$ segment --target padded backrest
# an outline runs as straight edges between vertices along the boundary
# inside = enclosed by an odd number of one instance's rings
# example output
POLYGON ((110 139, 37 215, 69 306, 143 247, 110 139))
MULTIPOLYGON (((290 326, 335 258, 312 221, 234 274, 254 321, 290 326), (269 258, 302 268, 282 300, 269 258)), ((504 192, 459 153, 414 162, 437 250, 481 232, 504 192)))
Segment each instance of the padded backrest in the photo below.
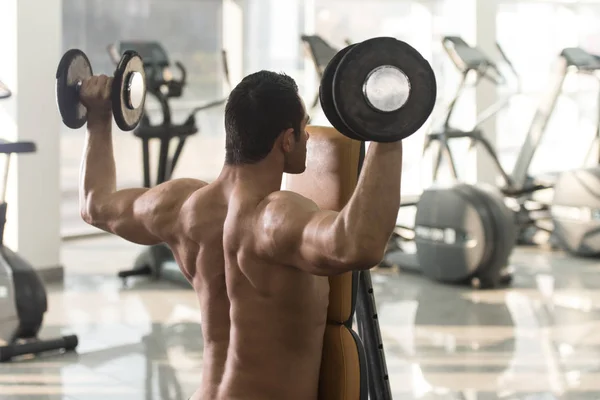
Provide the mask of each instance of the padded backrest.
MULTIPOLYGON (((352 324, 358 288, 358 272, 350 272, 329 278, 330 286, 330 293, 328 313, 328 321, 324 341, 319 390, 319 400, 358 400, 367 399, 367 369, 362 341, 352 329, 352 324)), ((360 142, 347 138, 333 128, 326 127, 308 126, 309 135, 306 170, 303 174, 286 176, 286 189, 299 193, 313 200, 322 209, 340 211, 351 197, 358 179, 358 165, 360 157, 360 142)))

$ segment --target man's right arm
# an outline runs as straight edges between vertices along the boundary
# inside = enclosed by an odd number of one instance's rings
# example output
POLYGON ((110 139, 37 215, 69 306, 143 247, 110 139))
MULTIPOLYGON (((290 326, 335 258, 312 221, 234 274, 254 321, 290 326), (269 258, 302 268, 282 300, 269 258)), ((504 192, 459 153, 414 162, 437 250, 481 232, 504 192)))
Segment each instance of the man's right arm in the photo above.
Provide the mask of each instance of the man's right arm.
POLYGON ((340 212, 325 211, 318 208, 315 203, 297 194, 289 192, 278 192, 268 199, 258 221, 259 252, 276 262, 296 267, 317 275, 333 275, 352 270, 371 268, 381 261, 386 247, 395 225, 400 203, 401 170, 402 166, 402 142, 384 144, 380 143, 371 143, 364 162, 360 178, 351 199, 340 212))

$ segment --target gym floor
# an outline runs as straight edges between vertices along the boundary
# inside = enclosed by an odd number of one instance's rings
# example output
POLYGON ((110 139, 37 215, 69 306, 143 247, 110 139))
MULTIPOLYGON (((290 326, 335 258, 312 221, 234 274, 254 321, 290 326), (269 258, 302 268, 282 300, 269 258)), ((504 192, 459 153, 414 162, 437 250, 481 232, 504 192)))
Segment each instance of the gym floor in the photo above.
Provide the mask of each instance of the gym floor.
MULTIPOLYGON (((418 276, 391 270, 374 271, 376 295, 394 399, 596 399, 600 398, 600 323, 595 321, 600 308, 600 265, 596 262, 568 257, 559 252, 545 252, 538 249, 520 248, 511 257, 516 273, 512 288, 492 291, 475 291, 432 283, 418 276)), ((110 236, 66 243, 62 251, 66 274, 64 284, 49 286, 49 310, 41 337, 77 333, 80 340, 78 353, 58 355, 0 365, 0 398, 4 400, 25 400, 152 399, 171 400, 187 399, 199 385, 202 373, 202 336, 197 302, 193 292, 164 283, 134 282, 125 287, 115 273, 131 265, 141 247, 110 236)))

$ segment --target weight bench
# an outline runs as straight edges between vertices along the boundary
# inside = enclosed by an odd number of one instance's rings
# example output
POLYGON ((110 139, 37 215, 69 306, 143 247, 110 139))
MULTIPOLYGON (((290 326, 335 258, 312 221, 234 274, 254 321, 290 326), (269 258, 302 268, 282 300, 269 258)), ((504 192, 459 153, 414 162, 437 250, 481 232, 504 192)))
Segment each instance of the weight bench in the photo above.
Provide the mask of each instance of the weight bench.
MULTIPOLYGON (((329 277, 330 289, 328 315, 324 340, 319 389, 319 400, 365 400, 369 398, 381 400, 391 399, 391 395, 383 351, 370 279, 369 271, 356 271, 329 277), (360 336, 353 329, 353 321, 356 314, 360 336)), ((333 128, 311 126, 306 128, 311 136, 308 142, 307 169, 302 175, 286 175, 285 189, 293 191, 313 200, 322 209, 340 211, 349 200, 356 186, 364 152, 363 144, 344 136, 333 128)))

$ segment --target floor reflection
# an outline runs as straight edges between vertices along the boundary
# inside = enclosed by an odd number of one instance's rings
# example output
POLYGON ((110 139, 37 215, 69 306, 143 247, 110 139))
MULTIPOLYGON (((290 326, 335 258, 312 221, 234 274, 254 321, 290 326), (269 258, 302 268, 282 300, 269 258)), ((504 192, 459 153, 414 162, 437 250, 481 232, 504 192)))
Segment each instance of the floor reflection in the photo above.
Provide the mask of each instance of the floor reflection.
POLYGON ((392 272, 377 275, 376 289, 393 390, 406 398, 480 399, 486 398, 529 399, 600 398, 599 366, 600 328, 596 320, 599 281, 598 274, 599 262, 572 259, 558 253, 543 253, 527 249, 519 249, 512 258, 518 273, 511 289, 479 292, 427 282, 417 276, 392 272))

